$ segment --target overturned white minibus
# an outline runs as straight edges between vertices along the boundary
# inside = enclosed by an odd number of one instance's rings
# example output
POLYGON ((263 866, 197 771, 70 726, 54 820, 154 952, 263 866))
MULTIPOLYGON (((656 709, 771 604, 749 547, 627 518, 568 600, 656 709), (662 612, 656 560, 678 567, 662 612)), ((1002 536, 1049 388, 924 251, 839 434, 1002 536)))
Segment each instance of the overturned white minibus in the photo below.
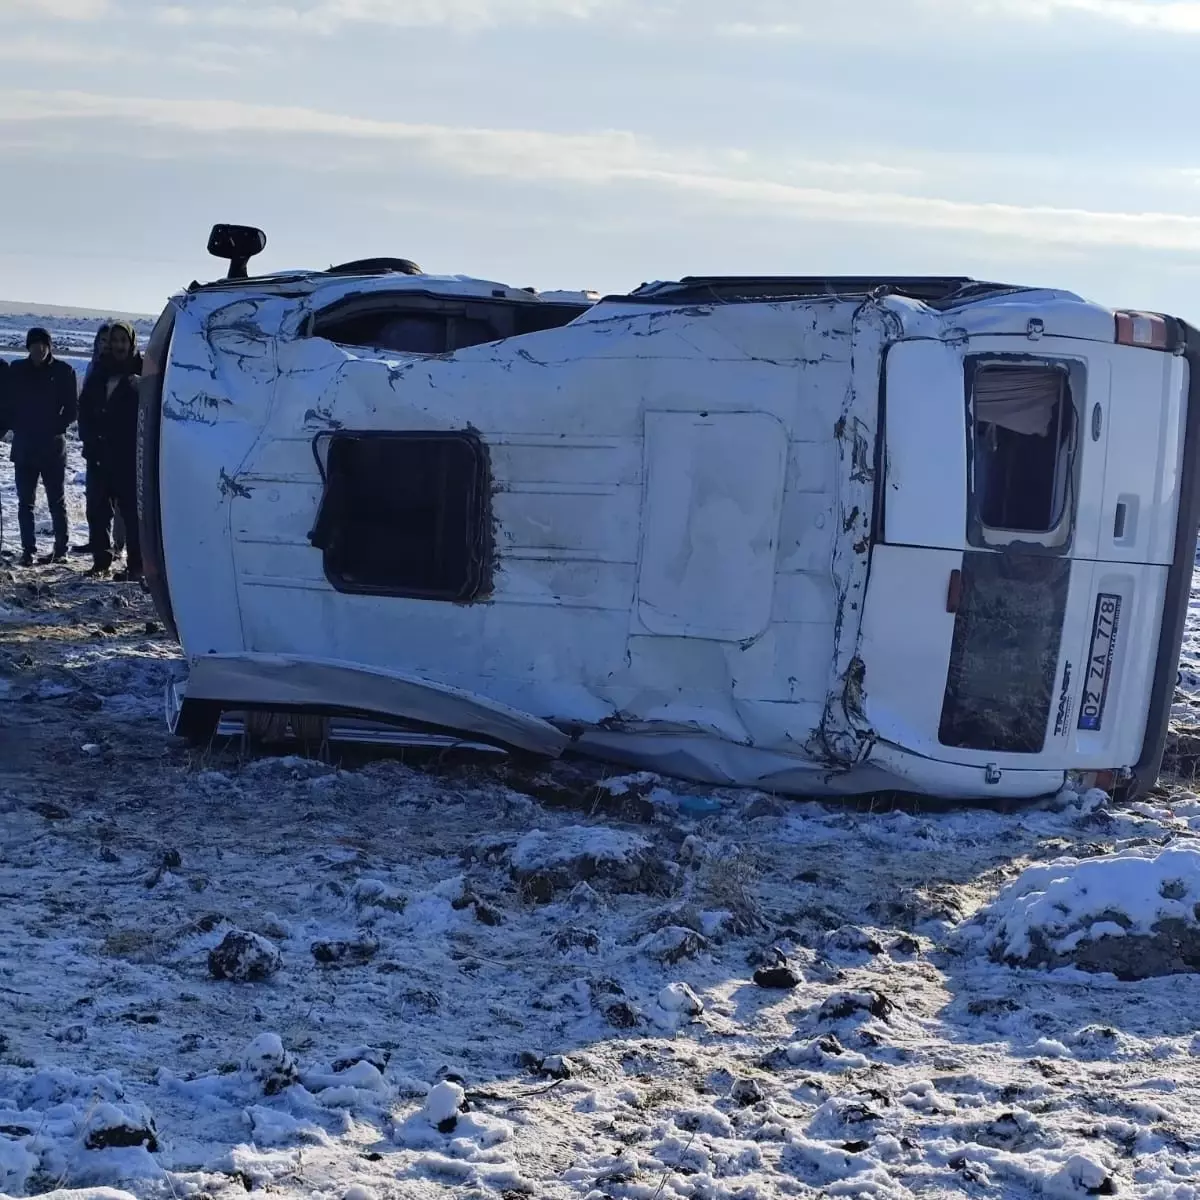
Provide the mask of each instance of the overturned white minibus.
POLYGON ((406 737, 449 736, 553 757, 571 751, 700 781, 827 796, 893 789, 947 797, 1034 797, 1071 781, 1138 791, 1152 784, 1161 761, 1198 531, 1199 332, 1168 316, 1110 311, 1064 292, 948 279, 683 278, 618 296, 546 295, 462 277, 427 276, 405 261, 374 260, 322 271, 243 277, 258 232, 225 228, 212 244, 236 262, 231 276, 172 297, 152 335, 143 387, 140 478, 146 577, 163 620, 182 642, 190 674, 169 696, 169 718, 180 733, 203 738, 228 712, 299 712, 406 737))

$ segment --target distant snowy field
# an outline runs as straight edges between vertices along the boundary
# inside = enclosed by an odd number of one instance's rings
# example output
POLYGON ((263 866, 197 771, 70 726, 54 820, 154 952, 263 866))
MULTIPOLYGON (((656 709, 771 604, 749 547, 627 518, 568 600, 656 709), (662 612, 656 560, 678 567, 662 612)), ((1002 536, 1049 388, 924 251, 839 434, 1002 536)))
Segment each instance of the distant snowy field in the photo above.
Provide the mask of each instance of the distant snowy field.
MULTIPOLYGON (((100 322, 96 319, 64 316, 48 317, 31 314, 18 314, 0 313, 0 355, 11 357, 24 353, 26 332, 33 327, 43 327, 51 332, 57 352, 62 356, 90 357, 95 332, 100 322)), ((153 327, 153 320, 141 319, 132 322, 143 347, 153 327)))
MULTIPOLYGON (((1148 802, 1114 808, 1094 793, 1004 813, 977 809, 867 811, 738 792, 704 792, 716 811, 688 802, 704 789, 562 765, 542 772, 461 762, 331 764, 175 748, 162 731, 161 688, 182 666, 137 587, 84 583, 80 563, 0 575, 0 1194, 79 1194, 213 1200, 270 1192, 274 1197, 634 1200, 767 1200, 782 1196, 1051 1198, 1111 1195, 1200 1200, 1200 947, 1200 799, 1188 781, 1170 778, 1148 802)), ((1176 720, 1200 725, 1200 599, 1194 600, 1176 720)), ((5 454, 0 476, 8 548, 15 544, 11 468, 5 454)), ((81 321, 55 331, 65 348, 83 353, 92 331, 81 321)), ((82 538, 82 466, 73 447, 70 504, 82 538)))

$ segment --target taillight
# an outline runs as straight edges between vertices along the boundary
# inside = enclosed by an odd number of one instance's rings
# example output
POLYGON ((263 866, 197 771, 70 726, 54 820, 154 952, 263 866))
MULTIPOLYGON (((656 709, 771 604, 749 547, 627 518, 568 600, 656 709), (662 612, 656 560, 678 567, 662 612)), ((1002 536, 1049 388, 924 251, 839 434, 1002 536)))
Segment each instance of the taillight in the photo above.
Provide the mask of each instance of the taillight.
POLYGON ((1169 334, 1167 320, 1162 316, 1150 313, 1127 311, 1115 313, 1116 334, 1114 339, 1118 345, 1165 350, 1169 349, 1169 334))

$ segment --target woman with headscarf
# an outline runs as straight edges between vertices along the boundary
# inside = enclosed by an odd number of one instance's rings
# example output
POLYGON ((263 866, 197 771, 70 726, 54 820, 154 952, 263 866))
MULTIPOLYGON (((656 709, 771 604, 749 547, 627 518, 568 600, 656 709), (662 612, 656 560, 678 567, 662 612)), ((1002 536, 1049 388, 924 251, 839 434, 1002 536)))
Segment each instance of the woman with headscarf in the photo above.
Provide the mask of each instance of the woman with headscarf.
POLYGON ((84 377, 84 387, 102 357, 107 353, 109 344, 109 336, 111 329, 111 322, 105 320, 98 328, 94 338, 92 355, 84 377))
MULTIPOLYGON (((107 494, 100 471, 88 470, 86 487, 87 507, 90 523, 94 512, 98 520, 106 520, 106 527, 111 527, 111 544, 114 557, 118 557, 124 552, 125 540, 124 523, 120 513, 116 511, 113 498, 107 494)), ((109 345, 109 336, 112 326, 111 321, 104 321, 97 329, 94 339, 91 359, 85 373, 82 387, 86 388, 88 381, 107 352, 109 345)), ((89 543, 73 547, 73 552, 86 553, 91 551, 90 536, 89 543)))
POLYGON ((137 513, 136 456, 138 399, 137 380, 143 364, 136 348, 136 334, 129 322, 115 321, 108 331, 108 346, 88 376, 80 397, 79 430, 88 467, 88 517, 93 568, 88 573, 98 577, 109 575, 114 553, 109 528, 114 505, 125 526, 128 553, 126 570, 114 577, 120 580, 140 580, 142 571, 137 513))

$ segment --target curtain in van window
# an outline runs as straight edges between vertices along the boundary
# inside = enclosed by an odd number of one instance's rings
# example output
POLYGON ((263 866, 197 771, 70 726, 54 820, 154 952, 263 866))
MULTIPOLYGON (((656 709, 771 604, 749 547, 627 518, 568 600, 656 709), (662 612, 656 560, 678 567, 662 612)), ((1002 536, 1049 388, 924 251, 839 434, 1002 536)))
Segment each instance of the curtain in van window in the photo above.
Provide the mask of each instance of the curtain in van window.
POLYGON ((975 373, 973 395, 975 421, 979 424, 990 424, 1024 435, 1048 436, 1056 403, 1062 394, 1064 375, 1060 369, 1023 366, 1003 366, 991 365, 980 367, 975 373))

